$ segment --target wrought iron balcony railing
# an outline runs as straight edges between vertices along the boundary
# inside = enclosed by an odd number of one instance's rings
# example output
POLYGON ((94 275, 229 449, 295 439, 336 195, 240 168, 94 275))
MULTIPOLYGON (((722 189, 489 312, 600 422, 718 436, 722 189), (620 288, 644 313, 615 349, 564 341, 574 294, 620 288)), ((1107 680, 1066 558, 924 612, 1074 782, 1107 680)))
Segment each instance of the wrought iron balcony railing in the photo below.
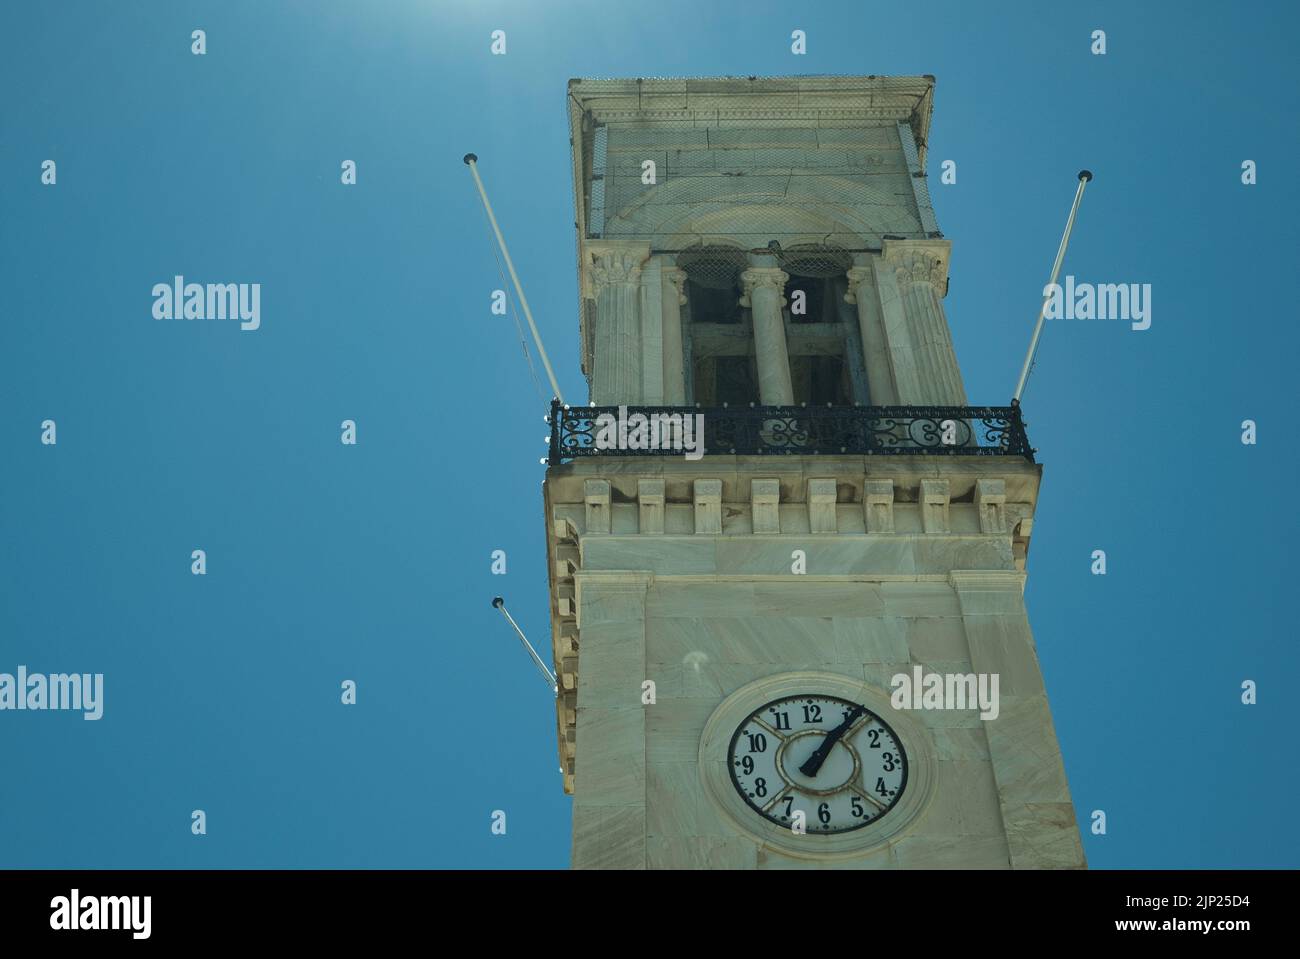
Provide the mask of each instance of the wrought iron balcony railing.
POLYGON ((551 428, 548 464, 559 465, 578 457, 672 455, 696 459, 705 454, 775 455, 842 454, 871 455, 1019 456, 1034 463, 1034 451, 1029 445, 1019 407, 819 407, 765 406, 708 408, 649 406, 603 407, 567 407, 553 401, 549 420, 551 428))

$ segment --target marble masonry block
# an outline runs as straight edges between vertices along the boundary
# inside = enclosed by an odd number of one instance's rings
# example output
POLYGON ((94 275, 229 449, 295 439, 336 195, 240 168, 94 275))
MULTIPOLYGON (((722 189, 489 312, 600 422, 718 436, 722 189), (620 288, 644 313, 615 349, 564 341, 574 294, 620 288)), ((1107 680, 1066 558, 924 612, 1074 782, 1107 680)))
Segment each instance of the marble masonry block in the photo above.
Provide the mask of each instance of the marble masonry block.
POLYGON ((971 536, 982 535, 977 507, 972 503, 950 503, 949 516, 950 530, 953 534, 971 536))
POLYGON ((969 661, 969 652, 962 618, 958 616, 922 616, 907 619, 907 643, 911 657, 915 662, 926 663, 940 661, 969 661))
POLYGON ((911 675, 912 666, 910 662, 903 661, 890 663, 862 663, 859 668, 860 674, 867 684, 874 688, 882 695, 888 698, 892 694, 893 678, 896 674, 905 673, 911 675))
POLYGON ((985 724, 990 754, 1003 800, 1008 803, 1070 803, 1070 796, 1062 760, 1046 695, 1022 698, 1003 697, 999 717, 985 724))
MULTIPOLYGON (((786 854, 770 847, 757 847, 757 868, 761 870, 814 870, 819 872, 830 870, 839 871, 895 868, 897 864, 891 844, 887 844, 854 857, 842 859, 805 859, 786 854)), ((804 836, 810 844, 817 842, 820 836, 804 836)))
POLYGON ((946 574, 953 570, 979 569, 1011 571, 1015 569, 1010 538, 996 538, 980 535, 964 536, 919 536, 914 539, 915 572, 926 574, 946 574))
MULTIPOLYGON (((688 665, 684 667, 683 676, 684 691, 688 697, 718 702, 748 683, 775 674, 781 667, 771 663, 748 663, 711 662, 700 665, 688 665)), ((816 668, 825 671, 840 671, 842 667, 830 667, 818 664, 816 668)), ((846 674, 857 675, 856 671, 844 670, 846 674)))
POLYGON ((703 479, 694 481, 693 488, 694 514, 694 534, 720 534, 722 530, 721 509, 722 481, 717 479, 703 479))
POLYGON ((568 507, 556 507, 552 525, 555 538, 558 543, 571 542, 577 538, 578 529, 568 516, 562 513, 568 507))
POLYGON ((611 498, 610 484, 607 480, 589 479, 584 482, 585 530, 587 534, 609 533, 612 529, 611 498))
POLYGON ((867 532, 863 513, 861 507, 854 503, 836 503, 836 518, 838 532, 844 534, 849 533, 861 535, 867 532))
POLYGON ((667 503, 665 507, 665 533, 672 535, 693 535, 695 522, 694 515, 694 505, 686 503, 667 503))
POLYGON ((947 583, 933 582, 885 582, 876 586, 884 603, 884 613, 888 615, 909 617, 928 616, 960 616, 962 612, 956 592, 947 583))
POLYGON ((638 588, 631 586, 624 588, 614 587, 602 577, 619 575, 602 572, 593 572, 585 569, 575 574, 576 600, 579 612, 578 619, 583 643, 589 628, 607 623, 616 624, 642 621, 646 614, 646 575, 642 573, 628 574, 629 580, 633 577, 639 578, 643 584, 638 588))
POLYGON ((1082 848, 1073 805, 1067 802, 1057 803, 1032 803, 1020 805, 1007 804, 1005 812, 1005 829, 1013 866, 1018 869, 1033 868, 1050 869, 1087 868, 1082 848))
POLYGON ((792 575, 793 553, 794 549, 804 549, 806 553, 811 547, 811 543, 803 543, 784 537, 778 538, 758 537, 714 539, 717 572, 721 575, 752 574, 765 576, 792 575))
POLYGON ((704 837, 672 838, 650 837, 647 841, 647 867, 653 869, 733 870, 756 868, 757 845, 748 839, 737 837, 724 838, 704 837))
POLYGON ((680 662, 647 661, 645 678, 654 682, 656 702, 688 698, 683 681, 683 670, 691 668, 680 662))
POLYGON ((949 574, 949 579, 959 599, 962 613, 968 615, 1013 614, 1026 615, 1023 599, 1024 574, 1014 569, 953 569, 949 574))
POLYGON ((785 534, 810 534, 807 505, 803 503, 787 503, 779 506, 781 532, 785 534))
POLYGON ((836 509, 836 481, 832 479, 809 479, 807 483, 806 498, 809 520, 810 533, 834 533, 838 531, 836 509))
POLYGON ((897 864, 900 868, 925 869, 1007 869, 1011 867, 1008 843, 1004 836, 952 836, 936 837, 920 834, 903 837, 893 848, 897 864))
POLYGON ((703 667, 718 663, 755 664, 836 663, 834 630, 830 618, 794 617, 786 619, 760 616, 734 616, 730 617, 672 618, 651 618, 647 623, 647 658, 657 662, 676 662, 703 667))
POLYGON ((857 664, 906 662, 909 655, 907 639, 908 621, 899 617, 832 617, 836 656, 839 662, 857 664))
POLYGON ((675 762, 650 762, 647 766, 647 783, 646 796, 648 836, 664 838, 704 837, 708 836, 720 838, 734 834, 734 829, 725 824, 706 795, 700 779, 697 762, 692 761, 675 762))
POLYGON ((951 530, 949 514, 950 492, 950 482, 946 479, 921 479, 918 500, 921 509, 922 525, 925 533, 943 533, 951 530))
POLYGON ((925 532, 923 528, 920 504, 912 502, 900 502, 896 501, 893 512, 894 524, 894 532, 901 534, 919 535, 925 532))
POLYGON ((981 761, 987 764, 990 759, 987 736, 982 725, 954 727, 930 726, 930 733, 937 758, 942 761, 947 760, 981 761))
POLYGON ((584 629, 579 654, 578 679, 579 707, 631 707, 640 705, 642 682, 645 678, 645 625, 642 620, 602 624, 584 629))
POLYGON ((644 534, 664 534, 664 512, 665 500, 664 481, 660 479, 639 479, 638 487, 639 533, 644 534))
POLYGON ((779 479, 752 479, 751 485, 752 533, 780 533, 779 502, 779 479))
POLYGON ((904 575, 914 572, 914 539, 906 537, 834 536, 830 534, 792 536, 788 532, 779 539, 755 537, 716 540, 717 572, 722 575, 748 574, 797 576, 792 571, 794 549, 804 550, 808 575, 833 576, 885 576, 904 575))
POLYGON ((645 708, 638 702, 635 707, 615 708, 579 706, 577 718, 575 779, 577 794, 585 802, 603 805, 645 805, 646 724, 645 708))
POLYGON ((863 502, 865 526, 868 533, 893 533, 895 528, 894 511, 894 487, 893 480, 867 480, 864 487, 863 502))
POLYGON ((1010 615, 967 615, 963 620, 972 666, 978 672, 998 673, 1000 696, 1023 697, 1041 695, 1044 691, 1041 672, 1028 622, 1024 616, 1010 615))
POLYGON ((790 583, 758 582, 753 585, 753 610, 756 614, 781 617, 836 616, 861 616, 878 615, 885 612, 881 586, 894 585, 855 582, 833 583, 799 581, 790 583))
POLYGON ((645 869, 646 851, 646 811, 644 806, 600 805, 576 799, 573 809, 573 844, 572 867, 576 869, 645 869))
POLYGON ((716 571, 715 549, 718 544, 725 541, 709 538, 673 535, 652 537, 628 536, 593 537, 583 540, 582 568, 587 571, 604 570, 635 570, 667 575, 712 574, 716 571))
POLYGON ((925 814, 924 827, 926 834, 938 836, 983 836, 1004 837, 998 788, 991 763, 987 760, 942 760, 938 762, 938 784, 929 808, 925 814))
POLYGON ((722 528, 722 537, 749 537, 752 533, 752 525, 751 510, 749 506, 744 504, 730 504, 724 503, 721 508, 722 528))
POLYGON ((992 535, 1003 535, 1008 533, 1007 518, 1005 506, 1006 500, 1005 481, 1000 479, 978 479, 975 486, 974 502, 979 514, 980 531, 992 535))
POLYGON ((577 719, 577 693, 573 692, 562 692, 558 698, 558 710, 566 726, 575 728, 577 719))
POLYGON ((753 610, 755 600, 753 583, 701 583, 703 584, 657 585, 651 588, 646 598, 645 610, 647 616, 662 617, 674 617, 727 616, 739 611, 753 610))
MULTIPOLYGON (((718 704, 717 700, 681 700, 664 709, 653 706, 644 706, 645 734, 644 757, 636 756, 627 759, 644 769, 644 763, 693 763, 698 761, 700 740, 706 722, 718 704)), ((581 757, 582 740, 579 735, 579 756, 581 757)))
POLYGON ((636 535, 639 531, 638 507, 632 503, 615 503, 610 506, 611 519, 610 534, 629 536, 636 535))

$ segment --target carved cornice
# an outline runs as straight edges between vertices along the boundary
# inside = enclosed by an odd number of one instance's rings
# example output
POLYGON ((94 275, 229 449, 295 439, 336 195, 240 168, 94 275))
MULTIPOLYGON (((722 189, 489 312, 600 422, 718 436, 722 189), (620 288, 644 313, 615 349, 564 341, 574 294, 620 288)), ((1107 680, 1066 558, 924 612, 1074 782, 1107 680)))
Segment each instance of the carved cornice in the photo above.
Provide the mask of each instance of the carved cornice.
POLYGON ((751 295, 757 290, 769 288, 774 289, 778 297, 780 306, 784 307, 786 303, 783 293, 786 284, 790 277, 785 271, 775 267, 751 267, 740 274, 743 284, 743 293, 739 303, 743 306, 748 307, 752 306, 751 295))

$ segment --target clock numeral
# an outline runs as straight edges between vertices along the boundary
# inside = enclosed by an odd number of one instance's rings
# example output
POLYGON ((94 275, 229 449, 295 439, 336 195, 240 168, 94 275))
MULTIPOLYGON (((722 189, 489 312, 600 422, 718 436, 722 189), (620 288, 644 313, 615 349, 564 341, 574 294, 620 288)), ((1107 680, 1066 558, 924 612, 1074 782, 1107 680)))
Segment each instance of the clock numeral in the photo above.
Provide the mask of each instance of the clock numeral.
POLYGON ((877 749, 882 748, 879 741, 881 733, 881 730, 872 728, 867 730, 867 734, 871 741, 868 748, 877 749))
POLYGON ((746 733, 749 740, 749 751, 752 753, 756 752, 761 753, 766 752, 767 742, 766 738, 763 733, 751 734, 746 733))
POLYGON ((878 778, 876 786, 876 792, 883 797, 889 797, 889 791, 885 784, 883 778, 878 778))
POLYGON ((767 796, 767 786, 765 778, 760 777, 755 780, 754 789, 757 796, 761 798, 767 796))
POLYGON ((831 816, 828 803, 821 803, 818 808, 818 818, 821 823, 827 824, 831 821, 831 816))
POLYGON ((790 721, 788 712, 779 712, 773 709, 773 713, 775 720, 775 728, 779 731, 787 731, 791 729, 790 721))
POLYGON ((865 814, 865 810, 858 796, 854 794, 851 798, 852 815, 857 818, 862 818, 865 814))
POLYGON ((897 768, 894 759, 894 755, 890 752, 886 752, 882 754, 882 759, 884 763, 883 767, 884 771, 893 771, 897 768))
POLYGON ((794 798, 791 794, 784 797, 785 809, 785 815, 788 817, 792 815, 794 798))
POLYGON ((822 720, 822 711, 819 705, 813 704, 803 706, 804 718, 804 723, 820 723, 822 720))
POLYGON ((744 756, 741 760, 741 766, 743 774, 748 775, 752 774, 754 770, 754 760, 749 756, 744 756))

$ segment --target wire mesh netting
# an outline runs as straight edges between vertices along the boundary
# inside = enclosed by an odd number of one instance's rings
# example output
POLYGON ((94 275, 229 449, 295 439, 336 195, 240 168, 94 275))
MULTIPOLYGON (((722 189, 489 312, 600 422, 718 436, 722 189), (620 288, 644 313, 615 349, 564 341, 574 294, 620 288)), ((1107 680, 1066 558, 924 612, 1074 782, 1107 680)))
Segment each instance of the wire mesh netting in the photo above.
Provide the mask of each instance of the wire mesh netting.
POLYGON ((737 286, 740 273, 747 268, 747 256, 744 250, 734 247, 711 245, 699 245, 680 252, 677 257, 677 264, 693 282, 707 289, 720 290, 732 290, 737 286))

